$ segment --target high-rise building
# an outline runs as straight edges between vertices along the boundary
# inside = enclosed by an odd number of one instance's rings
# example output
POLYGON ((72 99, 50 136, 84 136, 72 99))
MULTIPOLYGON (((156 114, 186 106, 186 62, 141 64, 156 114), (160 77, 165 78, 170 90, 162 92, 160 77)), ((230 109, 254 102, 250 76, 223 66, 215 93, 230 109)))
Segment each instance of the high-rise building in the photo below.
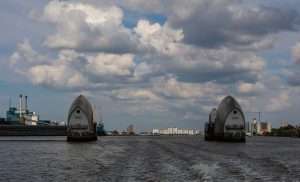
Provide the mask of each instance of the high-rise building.
POLYGON ((175 128, 172 128, 172 134, 177 134, 177 130, 179 129, 175 128))
POLYGON ((253 118, 253 124, 255 125, 257 122, 256 118, 253 118))
POLYGON ((281 123, 280 127, 284 127, 288 126, 288 122, 286 121, 285 121, 281 123))
POLYGON ((127 134, 129 135, 133 135, 134 133, 133 129, 133 125, 131 124, 130 124, 127 129, 127 134))
POLYGON ((272 130, 272 126, 270 122, 268 123, 267 124, 267 132, 271 132, 272 130))
POLYGON ((152 132, 153 135, 158 135, 159 133, 159 129, 153 129, 152 132))
POLYGON ((258 122, 255 120, 253 120, 253 133, 259 135, 263 135, 267 133, 267 132, 271 132, 272 127, 271 124, 272 123, 266 122, 259 122, 258 120, 258 122))
POLYGON ((261 135, 261 122, 257 122, 256 125, 256 134, 261 135))
POLYGON ((194 131, 193 130, 189 130, 188 133, 190 135, 194 135, 194 131))

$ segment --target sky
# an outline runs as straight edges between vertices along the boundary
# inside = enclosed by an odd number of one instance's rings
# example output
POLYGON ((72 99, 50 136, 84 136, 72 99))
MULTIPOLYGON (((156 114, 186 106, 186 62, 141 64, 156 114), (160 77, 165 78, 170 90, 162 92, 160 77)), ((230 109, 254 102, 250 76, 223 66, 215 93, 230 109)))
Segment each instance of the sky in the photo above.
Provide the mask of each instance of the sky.
POLYGON ((87 97, 91 104, 99 106, 104 117, 106 130, 125 130, 129 124, 133 124, 135 131, 149 131, 153 128, 163 129, 169 127, 175 127, 202 130, 212 108, 216 108, 225 96, 231 95, 239 102, 248 122, 254 117, 258 118, 257 112, 261 112, 261 120, 271 122, 274 127, 278 127, 284 122, 300 125, 300 104, 300 2, 292 0, 254 0, 250 1, 238 0, 151 0, 145 1, 133 0, 113 1, 95 0, 52 1, 32 0, 24 1, 10 0, 2 0, 0 8, 0 116, 4 118, 11 97, 13 107, 18 105, 19 94, 27 95, 29 109, 38 113, 41 119, 66 121, 69 108, 75 98, 81 94, 87 97))

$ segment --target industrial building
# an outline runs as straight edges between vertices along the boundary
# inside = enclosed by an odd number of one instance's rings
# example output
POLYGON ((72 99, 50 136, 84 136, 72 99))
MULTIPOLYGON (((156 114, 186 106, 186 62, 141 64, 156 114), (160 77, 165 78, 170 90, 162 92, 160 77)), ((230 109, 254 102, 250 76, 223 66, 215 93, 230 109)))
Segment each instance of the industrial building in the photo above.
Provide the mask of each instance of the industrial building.
POLYGON ((97 140, 96 128, 96 124, 93 121, 93 110, 91 105, 87 99, 82 95, 79 95, 72 104, 70 108, 68 116, 67 131, 67 141, 88 141, 97 140))
POLYGON ((242 109, 237 101, 231 96, 228 96, 223 99, 219 105, 217 110, 215 109, 212 110, 209 116, 209 121, 205 125, 205 140, 227 141, 232 142, 245 142, 245 120, 244 115, 242 109))
POLYGON ((265 122, 257 121, 256 118, 253 118, 252 130, 252 134, 255 135, 264 135, 268 132, 270 133, 272 129, 272 126, 270 122, 265 122))
POLYGON ((20 96, 19 109, 15 107, 11 107, 11 104, 9 104, 9 109, 6 113, 6 119, 7 123, 5 124, 20 125, 18 124, 25 125, 37 125, 39 120, 39 115, 34 112, 29 111, 27 107, 27 96, 24 97, 24 101, 23 103, 23 98, 21 94, 20 96))

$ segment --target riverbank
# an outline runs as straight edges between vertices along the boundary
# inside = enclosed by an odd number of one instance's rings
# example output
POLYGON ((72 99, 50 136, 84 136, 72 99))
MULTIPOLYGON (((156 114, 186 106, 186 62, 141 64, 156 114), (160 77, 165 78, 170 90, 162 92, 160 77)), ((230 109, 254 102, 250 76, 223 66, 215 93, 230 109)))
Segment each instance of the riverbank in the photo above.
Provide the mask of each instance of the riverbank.
POLYGON ((40 125, 42 126, 23 125, 0 125, 0 136, 66 136, 67 132, 67 126, 46 126, 40 125))

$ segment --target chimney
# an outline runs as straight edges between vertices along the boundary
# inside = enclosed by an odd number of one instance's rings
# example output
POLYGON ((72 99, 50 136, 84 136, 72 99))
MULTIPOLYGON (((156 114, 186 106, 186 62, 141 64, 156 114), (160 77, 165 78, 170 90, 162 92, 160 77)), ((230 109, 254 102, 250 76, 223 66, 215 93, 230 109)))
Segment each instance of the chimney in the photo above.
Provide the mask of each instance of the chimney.
POLYGON ((11 98, 9 96, 9 110, 11 107, 11 98))
POLYGON ((21 119, 22 114, 21 116, 22 108, 22 95, 20 93, 20 97, 19 108, 19 115, 21 119))
POLYGON ((24 108, 25 112, 25 116, 27 113, 27 94, 25 97, 25 110, 24 108))

